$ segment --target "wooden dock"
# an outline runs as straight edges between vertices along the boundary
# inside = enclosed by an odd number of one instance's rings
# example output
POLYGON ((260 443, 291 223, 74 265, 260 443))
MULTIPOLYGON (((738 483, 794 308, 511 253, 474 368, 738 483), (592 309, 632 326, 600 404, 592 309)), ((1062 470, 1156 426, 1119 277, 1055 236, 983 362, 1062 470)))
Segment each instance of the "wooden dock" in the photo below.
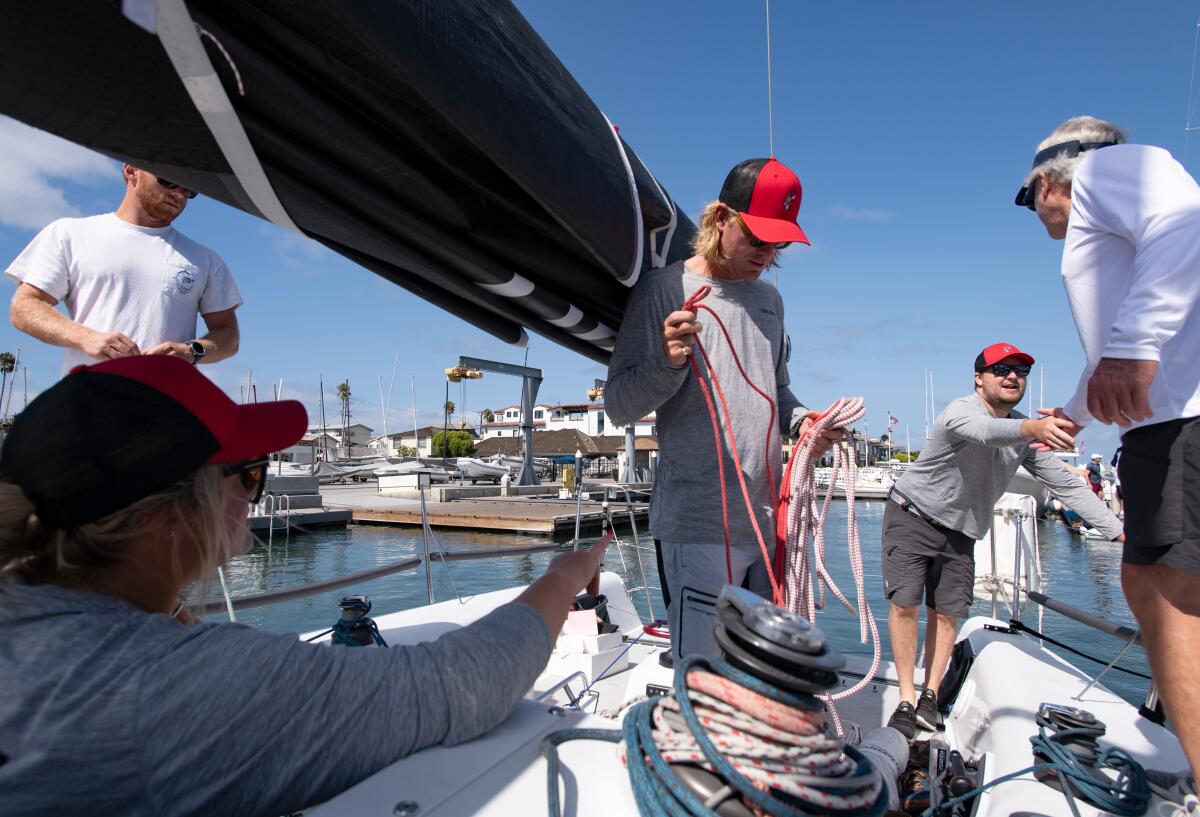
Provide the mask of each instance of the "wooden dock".
MULTIPOLYGON (((437 528, 474 529, 549 535, 574 535, 576 508, 575 501, 511 497, 429 503, 427 512, 431 526, 437 528)), ((353 522, 358 523, 420 526, 421 522, 420 506, 406 506, 353 508, 353 522)), ((584 501, 579 519, 581 533, 597 533, 604 525, 605 515, 600 502, 584 501)), ((613 523, 620 528, 629 526, 628 512, 623 503, 610 507, 613 523)), ((636 502, 633 513, 640 530, 644 530, 648 519, 648 504, 636 502)))

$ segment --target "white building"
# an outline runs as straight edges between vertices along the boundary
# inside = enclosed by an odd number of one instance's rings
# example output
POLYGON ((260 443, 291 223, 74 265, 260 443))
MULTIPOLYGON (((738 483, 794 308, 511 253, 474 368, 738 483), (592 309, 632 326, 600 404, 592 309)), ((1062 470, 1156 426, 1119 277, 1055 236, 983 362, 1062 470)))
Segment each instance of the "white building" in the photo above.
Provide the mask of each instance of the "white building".
MULTIPOLYGON (((416 457, 432 457, 432 444, 434 435, 442 433, 444 427, 431 425, 412 430, 407 430, 375 438, 374 443, 382 456, 400 456, 400 447, 417 450, 416 457)), ((464 431, 474 438, 479 438, 473 428, 461 428, 451 425, 449 431, 464 431)))
MULTIPOLYGON (((584 403, 580 404, 536 404, 533 409, 532 423, 535 431, 575 430, 590 436, 625 436, 625 427, 614 424, 605 412, 602 403, 584 403)), ((513 437, 521 435, 521 409, 519 405, 512 405, 493 411, 496 420, 482 425, 482 439, 497 437, 513 437)), ((655 436, 655 416, 652 414, 637 421, 634 432, 639 436, 655 436)))

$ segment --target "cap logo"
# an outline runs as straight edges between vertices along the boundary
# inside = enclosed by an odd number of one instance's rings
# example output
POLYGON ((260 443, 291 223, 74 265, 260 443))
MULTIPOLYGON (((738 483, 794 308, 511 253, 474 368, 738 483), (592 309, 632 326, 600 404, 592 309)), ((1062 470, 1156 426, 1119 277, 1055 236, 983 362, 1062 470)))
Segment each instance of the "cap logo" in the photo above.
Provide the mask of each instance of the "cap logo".
POLYGON ((792 204, 795 200, 796 196, 795 192, 788 192, 785 197, 783 204, 783 209, 786 213, 789 211, 792 204))
POLYGON ((1012 351, 1011 346, 1004 346, 1002 350, 1006 353, 1010 353, 1012 351))

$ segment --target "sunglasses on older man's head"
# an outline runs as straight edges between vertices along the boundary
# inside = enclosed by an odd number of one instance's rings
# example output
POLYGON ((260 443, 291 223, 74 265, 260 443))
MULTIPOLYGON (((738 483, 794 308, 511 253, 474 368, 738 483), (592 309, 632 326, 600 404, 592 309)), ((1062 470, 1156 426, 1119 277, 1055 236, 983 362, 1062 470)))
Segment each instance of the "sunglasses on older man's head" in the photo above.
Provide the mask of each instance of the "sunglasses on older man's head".
POLYGON ((1032 366, 1027 364, 1008 364, 998 363, 987 367, 997 377, 1003 378, 1008 376, 1010 373, 1014 373, 1019 377, 1023 378, 1028 376, 1031 370, 1032 366))
POLYGON ((249 504, 257 504, 261 498, 265 488, 269 462, 268 458, 264 457, 256 459, 232 463, 224 467, 223 472, 225 476, 238 476, 241 485, 245 491, 249 504))
POLYGON ((789 247, 792 242, 777 242, 773 243, 764 241, 756 237, 747 226, 740 213, 735 210, 730 210, 745 236, 752 247, 757 248, 765 246, 769 246, 777 251, 781 251, 789 247))
POLYGON ((189 199, 193 199, 197 196, 197 192, 161 177, 156 177, 156 181, 163 187, 169 190, 179 189, 182 194, 189 199))

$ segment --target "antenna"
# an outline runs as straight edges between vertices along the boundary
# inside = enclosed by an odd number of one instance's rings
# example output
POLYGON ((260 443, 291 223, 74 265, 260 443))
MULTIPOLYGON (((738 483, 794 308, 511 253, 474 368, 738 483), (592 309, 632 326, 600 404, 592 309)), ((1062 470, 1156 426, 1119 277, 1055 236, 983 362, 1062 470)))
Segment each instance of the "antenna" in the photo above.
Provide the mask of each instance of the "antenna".
POLYGON ((773 106, 772 83, 771 38, 770 13, 769 0, 765 0, 766 22, 766 41, 768 101, 769 156, 773 158, 775 154, 773 143, 773 106))

